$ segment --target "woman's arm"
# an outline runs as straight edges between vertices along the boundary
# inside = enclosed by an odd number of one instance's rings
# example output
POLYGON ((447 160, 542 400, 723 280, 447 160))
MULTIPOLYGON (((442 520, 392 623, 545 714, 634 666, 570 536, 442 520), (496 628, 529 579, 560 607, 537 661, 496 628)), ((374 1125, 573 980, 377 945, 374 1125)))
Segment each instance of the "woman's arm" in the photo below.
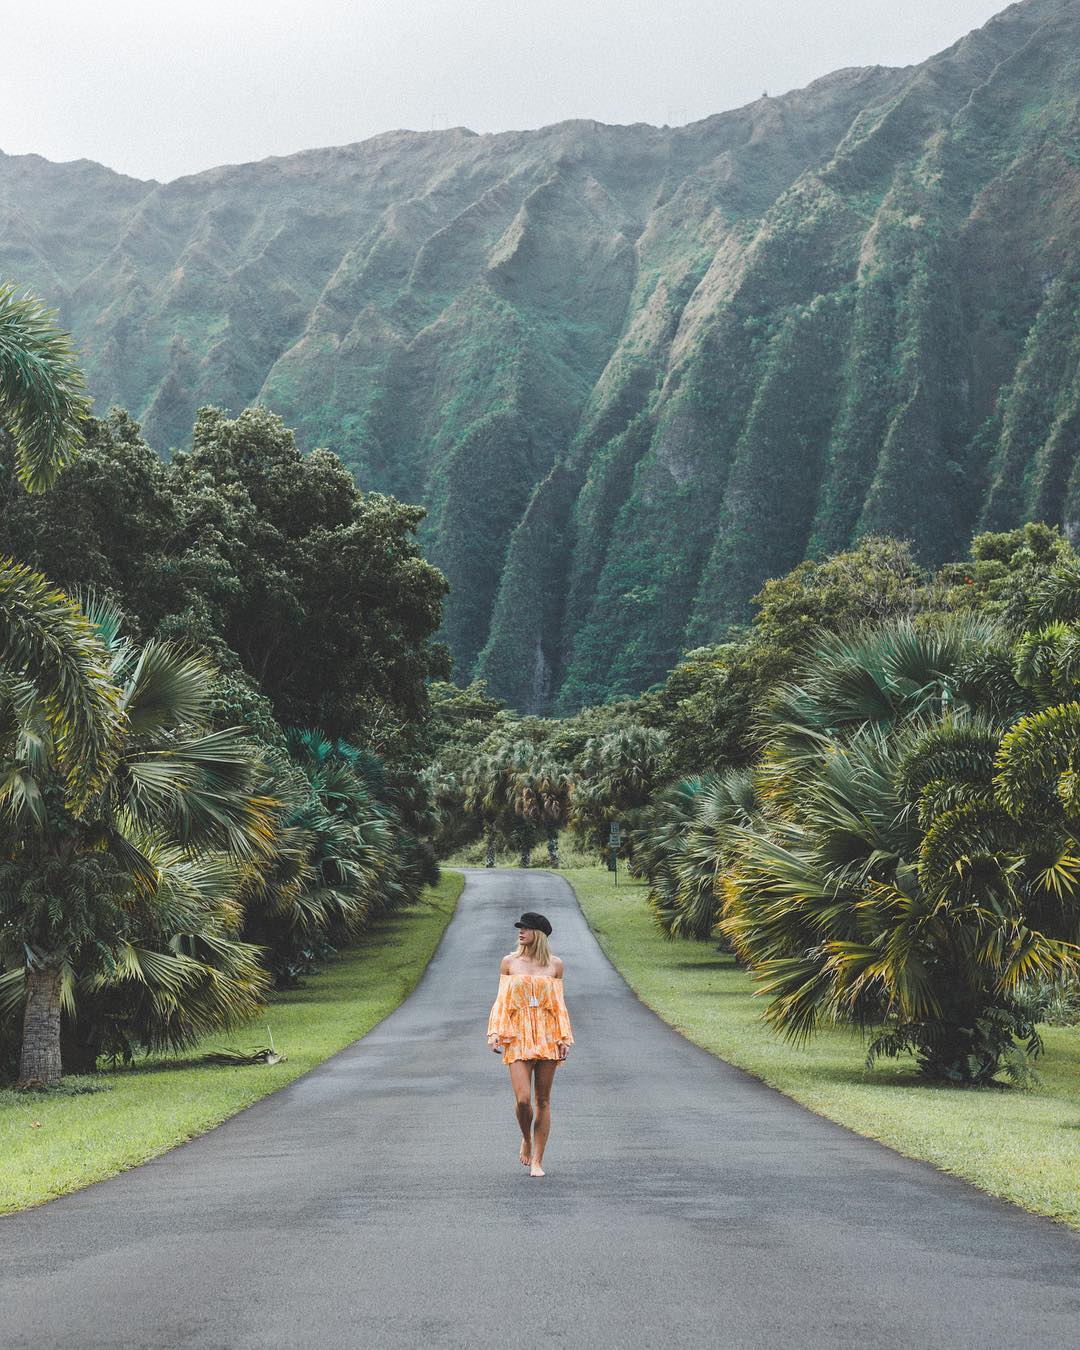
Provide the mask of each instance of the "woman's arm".
POLYGON ((500 966, 500 987, 489 1016, 487 1034, 487 1040, 490 1048, 494 1051, 501 1051, 503 1042, 512 1040, 512 1029, 510 1025, 510 1013, 507 1004, 507 993, 508 985, 506 978, 510 973, 508 968, 512 958, 508 955, 502 959, 500 966))
POLYGON ((553 958, 554 972, 554 978, 559 980, 560 984, 557 988, 556 999, 557 1048, 560 1060, 566 1060, 569 1048, 573 1043, 573 1036, 568 1012, 566 1008, 562 987, 564 967, 563 961, 558 958, 553 958))

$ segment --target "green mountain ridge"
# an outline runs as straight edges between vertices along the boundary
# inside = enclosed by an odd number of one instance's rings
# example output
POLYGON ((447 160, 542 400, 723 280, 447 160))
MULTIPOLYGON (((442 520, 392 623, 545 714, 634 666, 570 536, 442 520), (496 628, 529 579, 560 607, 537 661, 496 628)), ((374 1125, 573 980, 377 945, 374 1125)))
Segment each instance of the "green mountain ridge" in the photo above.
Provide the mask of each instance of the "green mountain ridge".
POLYGON ((762 580, 874 529, 910 537, 928 563, 959 554, 974 530, 1045 518, 1080 539, 1080 0, 1024 0, 935 58, 910 69, 856 68, 680 129, 574 121, 526 133, 393 132, 359 144, 224 167, 164 184, 133 180, 94 164, 0 155, 0 269, 56 304, 82 345, 97 406, 125 405, 160 450, 187 442, 197 406, 266 403, 296 427, 301 444, 334 448, 362 485, 426 504, 425 548, 453 585, 445 626, 459 677, 486 675, 493 690, 523 709, 566 708, 647 687, 686 649, 741 623, 762 580))

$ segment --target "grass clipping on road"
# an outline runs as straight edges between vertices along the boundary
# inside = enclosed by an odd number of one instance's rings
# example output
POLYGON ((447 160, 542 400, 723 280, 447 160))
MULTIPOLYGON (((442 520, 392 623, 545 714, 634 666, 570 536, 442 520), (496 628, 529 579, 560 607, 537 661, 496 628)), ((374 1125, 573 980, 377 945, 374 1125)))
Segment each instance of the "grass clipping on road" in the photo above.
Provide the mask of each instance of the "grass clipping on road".
POLYGON ((453 913, 464 882, 461 873, 444 871, 439 886, 427 890, 420 904, 394 912, 375 923, 360 945, 333 959, 301 989, 274 995, 263 1019, 251 1026, 204 1042, 183 1056, 153 1056, 116 1070, 65 1082, 67 1090, 43 1094, 0 1091, 0 1215, 76 1190, 156 1156, 201 1133, 304 1074, 370 1030, 403 1001, 417 983, 453 913), (221 1067, 195 1062, 198 1056, 227 1047, 255 1050, 267 1045, 267 1025, 283 1061, 272 1065, 221 1067))
POLYGON ((836 1029, 817 1034, 806 1046, 796 1047, 776 1036, 761 1020, 762 1002, 751 996, 751 977, 710 943, 667 939, 656 926, 646 902, 646 886, 621 880, 616 889, 607 870, 587 866, 564 871, 602 948, 641 1000, 695 1043, 751 1073, 816 1112, 912 1157, 926 1160, 1016 1204, 1080 1228, 1080 1028, 1042 1027, 1046 1050, 1038 1065, 1042 1086, 1027 1092, 1010 1089, 966 1089, 928 1084, 915 1073, 911 1059, 878 1062, 872 1071, 865 1068, 865 1043, 858 1034, 836 1029))

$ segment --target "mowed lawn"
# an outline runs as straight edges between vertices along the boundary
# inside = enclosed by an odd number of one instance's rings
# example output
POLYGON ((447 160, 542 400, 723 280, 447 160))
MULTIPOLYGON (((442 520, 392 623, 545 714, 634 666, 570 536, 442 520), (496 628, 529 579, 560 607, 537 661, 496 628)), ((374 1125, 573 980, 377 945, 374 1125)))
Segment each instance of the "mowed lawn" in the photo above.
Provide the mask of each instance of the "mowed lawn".
POLYGON ((913 1071, 910 1060, 882 1061, 870 1072, 865 1069, 865 1044, 858 1035, 831 1029, 798 1048, 775 1036, 761 1021, 761 1001, 752 996, 750 977, 710 943, 669 940, 654 926, 643 885, 621 880, 617 889, 604 868, 582 867, 565 869, 590 924, 609 958, 641 999, 695 1043, 760 1078, 815 1111, 900 1151, 962 1176, 995 1195, 1080 1228, 1080 1028, 1043 1028, 1046 1052, 1038 1064, 1042 1086, 1034 1090, 994 1089, 974 1090, 924 1084, 913 1071))
POLYGON ((333 959, 301 989, 276 995, 259 1023, 208 1041, 181 1057, 157 1056, 137 1061, 136 1065, 66 1082, 67 1089, 104 1088, 81 1095, 0 1092, 0 1215, 76 1190, 145 1161, 206 1130, 305 1073, 364 1034, 399 1005, 417 983, 453 913, 465 879, 458 872, 444 871, 438 887, 427 889, 421 903, 380 919, 359 947, 333 959), (267 1025, 284 1062, 268 1066, 221 1067, 197 1063, 198 1055, 223 1047, 256 1050, 268 1044, 267 1025))

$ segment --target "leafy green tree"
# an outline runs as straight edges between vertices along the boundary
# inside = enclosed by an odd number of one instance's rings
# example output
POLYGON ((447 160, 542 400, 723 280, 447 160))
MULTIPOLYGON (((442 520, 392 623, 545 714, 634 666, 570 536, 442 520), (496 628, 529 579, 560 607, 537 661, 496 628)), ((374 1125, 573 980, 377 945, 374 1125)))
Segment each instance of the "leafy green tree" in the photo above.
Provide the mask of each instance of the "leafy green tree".
POLYGON ((774 685, 787 678, 804 662, 807 647, 826 633, 842 634, 862 624, 915 615, 936 606, 926 575, 914 564, 909 546, 884 536, 868 536, 852 549, 818 561, 805 561, 781 578, 768 581, 753 602, 757 609, 751 627, 724 643, 690 651, 670 673, 664 685, 646 699, 643 720, 665 731, 668 742, 668 774, 675 776, 748 765, 761 748, 754 721, 756 711, 774 685))
POLYGON ((589 742, 621 729, 653 724, 646 718, 646 712, 651 706, 651 696, 646 694, 634 699, 622 699, 601 705, 583 707, 573 716, 557 719, 521 718, 521 733, 543 746, 545 753, 559 763, 572 764, 583 754, 589 742))
POLYGON ((999 619, 1014 633, 1061 618, 1080 619, 1080 610, 1067 602, 1069 591, 1075 596, 1080 557, 1059 529, 1034 521, 1014 530, 975 535, 966 561, 944 565, 933 581, 939 607, 951 612, 973 610, 999 619))
POLYGON ((132 419, 119 412, 88 424, 87 444, 79 459, 48 495, 33 499, 17 489, 15 447, 0 454, 0 494, 6 507, 0 526, 0 549, 9 551, 69 588, 93 586, 133 613, 137 635, 196 643, 232 678, 243 676, 268 697, 280 724, 321 725, 333 736, 349 735, 392 757, 417 756, 415 724, 424 715, 428 677, 446 673, 446 652, 431 640, 441 621, 445 579, 420 556, 414 535, 423 511, 375 494, 362 494, 341 462, 324 450, 303 456, 280 419, 259 408, 231 418, 217 409, 204 409, 196 424, 192 447, 163 465, 143 441, 132 419))
POLYGON ((106 419, 88 418, 83 425, 83 444, 77 457, 46 493, 29 494, 22 490, 17 473, 16 449, 12 439, 0 436, 0 549, 49 576, 58 585, 73 594, 88 591, 115 600, 124 609, 128 630, 136 641, 155 636, 165 616, 180 613, 209 586, 206 574, 178 545, 177 502, 169 486, 170 467, 143 441, 137 424, 124 412, 114 409, 106 419))
POLYGON ((758 640, 798 660, 806 643, 822 632, 841 633, 860 625, 884 623, 892 619, 909 618, 931 606, 927 590, 928 575, 915 564, 909 544, 884 535, 867 535, 851 549, 819 560, 805 561, 780 578, 767 581, 755 600, 754 630, 758 640))
POLYGON ((113 697, 121 715, 118 752, 77 815, 63 789, 62 742, 50 724, 47 700, 28 682, 6 675, 0 690, 0 830, 4 838, 0 868, 0 955, 5 963, 8 997, 20 976, 25 988, 20 1080, 56 1083, 61 1073, 61 1008, 74 1012, 79 984, 100 988, 127 981, 149 1000, 145 1021, 151 1040, 184 1043, 206 1027, 211 1008, 220 1026, 239 1020, 256 1008, 265 983, 250 952, 235 944, 238 876, 234 861, 258 854, 270 837, 269 807, 254 791, 255 766, 251 746, 237 730, 209 727, 214 673, 201 657, 168 644, 151 643, 138 650, 120 637, 116 612, 101 611, 95 626, 108 655, 113 697), (201 1009, 196 1016, 184 1009, 185 994, 201 1009), (156 934, 157 946, 142 946, 156 934))
POLYGON ((427 717, 424 727, 424 752, 428 759, 437 761, 446 768, 460 770, 473 756, 499 723, 499 715, 505 708, 503 701, 490 697, 485 680, 475 680, 463 688, 443 681, 433 681, 429 687, 427 717))
POLYGON ((754 755, 752 712, 754 699, 770 678, 778 678, 786 666, 769 658, 767 667, 763 669, 761 647, 748 638, 690 650, 670 672, 663 686, 644 698, 642 716, 650 724, 664 731, 668 739, 668 766, 673 777, 747 763, 754 755))
MULTIPOLYGON (((212 592, 217 611, 213 628, 269 697, 283 724, 322 726, 330 736, 362 734, 375 750, 396 748, 409 721, 423 713, 428 677, 446 673, 446 653, 429 642, 441 619, 446 583, 439 571, 422 560, 413 537, 424 511, 375 494, 363 495, 336 456, 321 450, 304 457, 280 419, 261 409, 251 409, 234 419, 217 409, 202 409, 195 424, 192 450, 174 455, 172 472, 182 509, 181 543, 222 578, 212 592)), ((198 637, 199 615, 190 615, 186 626, 198 637)))

